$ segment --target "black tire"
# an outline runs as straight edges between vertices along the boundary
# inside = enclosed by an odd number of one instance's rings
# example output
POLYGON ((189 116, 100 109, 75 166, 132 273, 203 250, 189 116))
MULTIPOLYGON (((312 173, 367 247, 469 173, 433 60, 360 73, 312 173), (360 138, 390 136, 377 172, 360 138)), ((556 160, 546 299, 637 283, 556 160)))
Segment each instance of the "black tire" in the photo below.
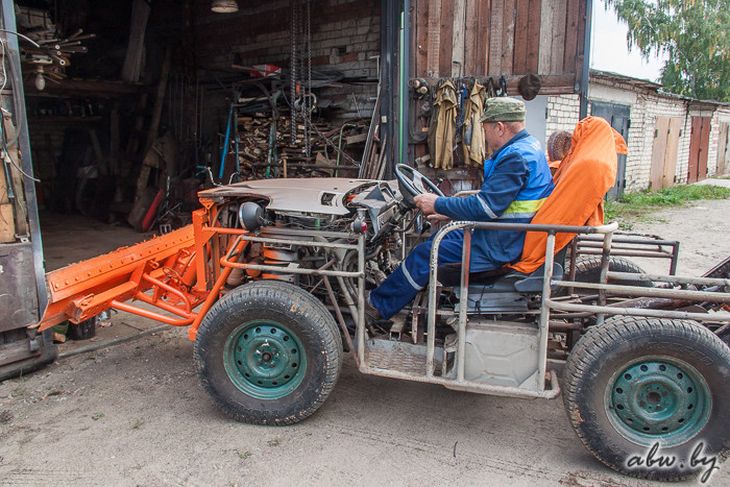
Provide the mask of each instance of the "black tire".
MULTIPOLYGON (((579 256, 576 261, 576 271, 575 280, 579 282, 587 282, 596 283, 600 282, 601 262, 601 256, 579 256)), ((615 272, 621 272, 641 274, 647 273, 642 268, 629 260, 619 257, 609 257, 609 270, 615 272)), ((639 281, 611 280, 610 283, 614 284, 647 287, 654 287, 653 283, 649 281, 639 281)), ((594 293, 596 290, 574 289, 574 293, 583 294, 594 293)), ((555 294, 556 296, 567 295, 567 288, 561 288, 555 294)), ((566 269, 565 278, 567 280, 569 276, 569 269, 566 269)), ((566 260, 566 267, 570 265, 570 260, 566 260)))
POLYGON ((253 282, 234 289, 214 305, 205 317, 198 331, 194 347, 194 358, 200 381, 215 403, 223 412, 235 420, 253 424, 274 425, 286 425, 299 422, 314 413, 325 401, 336 384, 341 367, 343 346, 339 330, 332 316, 322 303, 309 293, 289 283, 271 280, 253 282), (276 398, 262 398, 249 394, 236 384, 225 368, 224 354, 227 341, 241 326, 262 320, 279 324, 301 345, 306 365, 299 368, 301 382, 284 396, 276 398))
MULTIPOLYGON (((569 357, 565 368, 563 396, 566 411, 576 433, 587 449, 599 460, 614 470, 634 477, 658 480, 677 480, 704 473, 708 467, 690 467, 692 452, 700 442, 704 443, 702 453, 706 458, 715 457, 718 465, 730 445, 730 423, 725 416, 730 404, 730 350, 711 332, 694 321, 628 317, 615 317, 605 321, 603 326, 593 327, 581 338, 569 357), (637 434, 617 420, 621 403, 626 398, 628 408, 629 397, 617 400, 613 394, 617 376, 620 381, 625 371, 642 367, 647 360, 670 363, 685 364, 683 369, 698 374, 709 392, 710 401, 705 401, 691 412, 692 406, 678 408, 680 416, 688 415, 686 425, 691 428, 682 433, 682 426, 675 426, 678 437, 673 430, 666 436, 637 434), (677 458, 673 466, 648 467, 629 463, 636 454, 645 459, 647 453, 656 442, 660 445, 658 455, 677 458), (696 418, 704 418, 695 423, 696 418)), ((615 392, 629 396, 629 392, 616 387, 615 392)), ((652 382, 642 382, 650 387, 654 387, 652 382)), ((647 379, 636 377, 636 383, 647 379)), ((678 417, 672 414, 671 421, 678 417)))
MULTIPOLYGON (((601 263, 601 256, 582 256, 577 259, 576 264, 576 281, 596 283, 600 281, 601 263)), ((631 261, 627 259, 619 257, 609 257, 609 270, 615 272, 646 274, 645 270, 631 261)), ((635 281, 611 280, 610 282, 614 284, 649 287, 653 287, 653 283, 648 281, 635 281)))

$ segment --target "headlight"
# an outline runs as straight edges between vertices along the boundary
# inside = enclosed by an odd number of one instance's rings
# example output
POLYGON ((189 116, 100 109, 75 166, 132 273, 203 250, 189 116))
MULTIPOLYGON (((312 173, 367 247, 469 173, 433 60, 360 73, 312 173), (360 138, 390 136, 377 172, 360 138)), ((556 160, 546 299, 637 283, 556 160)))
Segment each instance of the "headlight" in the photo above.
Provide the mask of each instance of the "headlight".
POLYGON ((262 226, 264 219, 264 209, 258 203, 248 201, 250 202, 245 202, 240 205, 238 213, 239 221, 241 225, 245 230, 254 231, 262 226))

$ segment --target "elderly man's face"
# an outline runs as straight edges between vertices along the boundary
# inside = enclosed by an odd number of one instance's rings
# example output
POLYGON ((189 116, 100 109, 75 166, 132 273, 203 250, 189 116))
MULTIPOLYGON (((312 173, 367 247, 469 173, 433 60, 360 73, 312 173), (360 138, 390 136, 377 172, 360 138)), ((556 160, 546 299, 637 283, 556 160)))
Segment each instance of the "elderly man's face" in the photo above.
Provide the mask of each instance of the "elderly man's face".
POLYGON ((501 148, 505 141, 506 128, 503 122, 484 122, 482 125, 487 145, 488 152, 492 153, 501 148))

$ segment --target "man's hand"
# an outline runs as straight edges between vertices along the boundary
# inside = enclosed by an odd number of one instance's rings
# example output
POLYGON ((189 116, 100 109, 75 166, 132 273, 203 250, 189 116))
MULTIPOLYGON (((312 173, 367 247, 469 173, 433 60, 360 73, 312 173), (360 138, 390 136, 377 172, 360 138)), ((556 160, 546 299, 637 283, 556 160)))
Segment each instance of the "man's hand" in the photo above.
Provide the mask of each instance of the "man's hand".
POLYGON ((414 201, 419 210, 421 210, 424 215, 428 216, 436 213, 435 208, 435 202, 438 197, 437 195, 430 193, 425 193, 414 197, 414 201))
POLYGON ((450 221, 450 218, 444 215, 436 213, 433 214, 429 215, 428 214, 427 219, 428 221, 433 224, 437 224, 437 223, 450 221))

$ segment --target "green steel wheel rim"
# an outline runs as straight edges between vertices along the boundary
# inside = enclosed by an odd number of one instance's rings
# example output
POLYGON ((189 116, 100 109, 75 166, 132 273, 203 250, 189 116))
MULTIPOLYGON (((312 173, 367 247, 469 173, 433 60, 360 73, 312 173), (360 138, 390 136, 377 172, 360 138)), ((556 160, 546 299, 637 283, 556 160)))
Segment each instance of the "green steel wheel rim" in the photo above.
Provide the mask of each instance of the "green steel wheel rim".
POLYGON ((674 358, 662 356, 646 358, 629 364, 619 373, 615 374, 609 382, 604 403, 609 420, 618 431, 629 440, 644 446, 649 446, 659 441, 662 447, 676 446, 689 440, 699 433, 708 422, 712 406, 711 393, 708 385, 700 373, 690 365, 674 358))
POLYGON ((306 356, 304 347, 296 334, 280 323, 270 320, 255 320, 239 326, 227 337, 224 349, 224 366, 229 378, 240 391, 255 398, 267 400, 276 400, 291 394, 302 383, 306 370, 306 356))

